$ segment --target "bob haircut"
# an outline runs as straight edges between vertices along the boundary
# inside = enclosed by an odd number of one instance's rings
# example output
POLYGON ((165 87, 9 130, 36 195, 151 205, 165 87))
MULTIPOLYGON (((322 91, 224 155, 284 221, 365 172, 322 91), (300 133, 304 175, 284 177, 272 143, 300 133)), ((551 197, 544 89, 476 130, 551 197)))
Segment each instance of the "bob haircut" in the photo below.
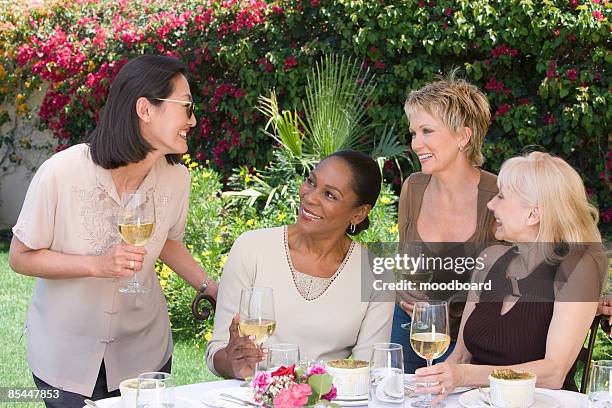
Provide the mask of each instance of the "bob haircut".
MULTIPOLYGON (((174 89, 171 81, 178 75, 186 75, 186 67, 179 60, 170 57, 154 55, 142 55, 130 61, 120 70, 113 83, 99 123, 95 129, 90 135, 88 141, 93 162, 106 169, 113 169, 143 160, 154 148, 145 140, 140 131, 139 120, 136 110, 136 103, 139 98, 146 97, 154 106, 163 103, 154 98, 166 98, 171 95, 174 89)), ((180 162, 181 154, 166 154, 166 161, 172 165, 180 162)))
POLYGON ((481 166, 485 160, 481 151, 483 142, 488 129, 491 116, 489 103, 486 97, 477 87, 462 79, 456 78, 457 68, 451 72, 447 78, 428 84, 422 88, 411 92, 405 102, 404 109, 409 120, 411 115, 418 110, 422 110, 440 120, 453 134, 462 134, 465 126, 473 131, 469 141, 465 146, 463 151, 472 166, 481 166))

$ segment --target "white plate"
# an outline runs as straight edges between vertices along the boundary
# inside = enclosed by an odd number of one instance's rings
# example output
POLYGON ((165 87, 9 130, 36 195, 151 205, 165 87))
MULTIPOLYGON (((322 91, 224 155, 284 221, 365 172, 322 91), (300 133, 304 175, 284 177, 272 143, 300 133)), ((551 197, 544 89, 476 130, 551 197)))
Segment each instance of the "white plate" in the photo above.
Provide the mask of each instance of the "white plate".
POLYGON ((337 395, 337 397, 336 398, 341 400, 348 401, 360 401, 367 400, 368 398, 368 394, 364 394, 360 395, 354 396, 349 396, 337 395))
MULTIPOLYGON (((474 389, 474 387, 457 387, 452 391, 448 394, 454 394, 463 393, 470 390, 474 389)), ((404 374, 404 384, 407 385, 414 385, 412 378, 415 374, 404 374)))
POLYGON ((355 399, 358 397, 338 397, 342 399, 341 400, 333 399, 334 400, 330 401, 342 407, 352 407, 367 406, 368 404, 368 397, 369 396, 365 395, 363 396, 359 396, 360 399, 355 399))
POLYGON ((212 390, 203 394, 202 401, 206 404, 208 404, 223 408, 229 408, 244 407, 244 404, 236 403, 222 399, 221 398, 220 394, 228 394, 241 399, 255 402, 253 398, 253 390, 249 387, 233 387, 229 388, 225 388, 212 390))
MULTIPOLYGON (((122 408, 121 397, 113 397, 95 401, 99 408, 122 408)), ((175 408, 199 408, 201 405, 196 402, 196 401, 189 399, 179 397, 175 397, 175 408)), ((86 404, 83 408, 89 408, 86 404)))
MULTIPOLYGON (((529 408, 557 408, 561 407, 561 402, 556 398, 550 395, 544 393, 542 389, 536 388, 534 396, 534 404, 529 408)), ((463 407, 469 408, 481 403, 480 394, 479 389, 474 389, 461 395, 459 401, 463 407)), ((488 387, 482 389, 488 391, 488 387)))

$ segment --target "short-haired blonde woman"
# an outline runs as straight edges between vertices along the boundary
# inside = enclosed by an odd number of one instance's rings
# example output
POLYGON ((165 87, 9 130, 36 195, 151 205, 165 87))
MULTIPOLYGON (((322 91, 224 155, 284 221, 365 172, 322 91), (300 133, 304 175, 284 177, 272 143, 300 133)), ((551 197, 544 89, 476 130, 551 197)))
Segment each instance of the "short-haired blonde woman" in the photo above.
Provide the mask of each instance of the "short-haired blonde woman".
MULTIPOLYGON (((400 197, 398 221, 401 245, 410 247, 417 241, 442 243, 486 242, 493 240, 493 217, 485 205, 497 192, 496 179, 494 175, 478 168, 484 163, 481 149, 490 121, 489 104, 485 96, 478 88, 462 79, 457 79, 453 73, 446 79, 431 83, 409 95, 404 108, 410 124, 411 147, 418 157, 422 171, 414 173, 404 182, 400 197)), ((425 361, 414 353, 409 343, 408 332, 402 328, 410 323, 413 305, 418 298, 414 293, 398 292, 398 303, 395 308, 392 335, 392 341, 404 345, 404 369, 409 373, 425 365, 425 361)), ((458 333, 463 303, 453 305, 454 314, 451 320, 451 338, 454 342, 458 333)), ((434 280, 454 280, 458 276, 444 276, 444 271, 435 273, 434 280)))
POLYGON ((458 386, 480 386, 488 384, 488 375, 497 367, 533 371, 537 376, 537 387, 576 390, 574 380, 575 362, 597 309, 599 295, 606 272, 605 254, 601 245, 601 237, 597 227, 598 212, 588 201, 583 183, 577 172, 561 159, 542 152, 533 152, 525 156, 510 159, 503 164, 498 177, 499 194, 487 204, 496 217, 496 239, 515 243, 512 247, 497 245, 485 249, 486 260, 485 267, 476 279, 491 282, 494 290, 470 297, 464 311, 460 333, 455 349, 446 362, 417 370, 417 381, 438 384, 420 391, 438 393, 437 401, 458 386))

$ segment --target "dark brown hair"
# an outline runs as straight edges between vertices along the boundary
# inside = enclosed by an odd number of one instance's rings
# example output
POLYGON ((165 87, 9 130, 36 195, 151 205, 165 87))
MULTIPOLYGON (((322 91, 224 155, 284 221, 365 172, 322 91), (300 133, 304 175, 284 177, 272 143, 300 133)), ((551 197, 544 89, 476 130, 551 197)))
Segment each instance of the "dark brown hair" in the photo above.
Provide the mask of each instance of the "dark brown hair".
MULTIPOLYGON (((339 158, 349 165, 352 173, 351 187, 357 196, 356 206, 367 204, 374 208, 381 189, 382 177, 380 169, 376 162, 369 156, 363 153, 352 150, 342 150, 334 153, 326 158, 335 157, 339 158)), ((368 229, 370 224, 369 217, 367 216, 361 223, 356 225, 353 233, 348 227, 346 232, 350 235, 356 235, 363 231, 368 229)))
MULTIPOLYGON (((88 142, 90 146, 92 160, 98 165, 106 169, 113 169, 143 160, 154 148, 145 140, 140 131, 139 124, 139 118, 136 111, 136 103, 139 98, 146 97, 152 104, 157 105, 163 103, 153 98, 167 98, 174 91, 172 81, 177 75, 186 75, 186 67, 179 60, 170 57, 154 55, 142 55, 130 61, 120 70, 113 83, 99 122, 94 131, 90 134, 88 142)), ((178 164, 182 155, 176 154, 167 154, 166 159, 169 164, 178 164)))

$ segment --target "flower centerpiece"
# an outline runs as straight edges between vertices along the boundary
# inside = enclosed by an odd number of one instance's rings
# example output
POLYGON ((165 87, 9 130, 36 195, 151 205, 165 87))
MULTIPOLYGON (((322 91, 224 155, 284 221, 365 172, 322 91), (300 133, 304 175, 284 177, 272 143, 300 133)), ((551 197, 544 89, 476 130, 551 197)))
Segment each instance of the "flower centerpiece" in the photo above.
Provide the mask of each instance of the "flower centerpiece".
POLYGON ((256 373, 251 383, 254 393, 254 399, 265 406, 277 408, 288 408, 310 406, 319 406, 340 407, 330 401, 337 396, 337 391, 332 382, 332 377, 323 366, 315 364, 305 368, 293 366, 288 367, 282 366, 274 372, 261 371, 256 373))

